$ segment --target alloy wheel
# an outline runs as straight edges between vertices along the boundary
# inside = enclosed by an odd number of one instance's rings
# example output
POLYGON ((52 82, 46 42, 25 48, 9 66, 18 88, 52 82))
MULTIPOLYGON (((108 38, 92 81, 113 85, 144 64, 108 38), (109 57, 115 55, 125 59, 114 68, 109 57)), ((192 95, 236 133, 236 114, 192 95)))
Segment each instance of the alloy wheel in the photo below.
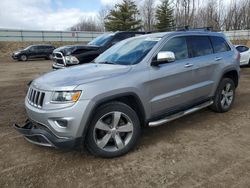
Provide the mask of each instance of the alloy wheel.
POLYGON ((229 83, 227 83, 222 91, 221 96, 221 104, 222 108, 226 109, 230 107, 233 101, 234 96, 234 92, 232 88, 232 85, 229 83))
POLYGON ((115 111, 106 114, 99 119, 96 123, 95 125, 93 134, 96 145, 101 149, 110 152, 112 152, 120 150, 127 146, 131 139, 133 134, 133 124, 130 118, 125 114, 121 112, 115 111))

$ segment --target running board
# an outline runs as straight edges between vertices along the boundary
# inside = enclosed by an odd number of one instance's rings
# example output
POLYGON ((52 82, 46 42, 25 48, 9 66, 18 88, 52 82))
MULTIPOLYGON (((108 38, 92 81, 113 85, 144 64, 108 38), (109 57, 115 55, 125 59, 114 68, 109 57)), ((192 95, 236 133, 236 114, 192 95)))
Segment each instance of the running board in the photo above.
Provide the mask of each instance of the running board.
POLYGON ((185 111, 182 111, 178 113, 171 115, 159 120, 151 122, 149 122, 149 126, 152 127, 158 126, 169 122, 184 116, 195 112, 199 110, 207 107, 213 104, 213 103, 212 99, 211 101, 206 102, 196 106, 192 108, 185 111))

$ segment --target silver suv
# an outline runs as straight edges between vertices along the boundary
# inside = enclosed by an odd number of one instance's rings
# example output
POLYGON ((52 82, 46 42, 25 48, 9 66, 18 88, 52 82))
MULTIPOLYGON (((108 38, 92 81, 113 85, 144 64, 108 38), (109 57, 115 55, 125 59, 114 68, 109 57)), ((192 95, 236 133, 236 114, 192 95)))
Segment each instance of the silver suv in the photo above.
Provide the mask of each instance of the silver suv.
POLYGON ((135 146, 139 139, 142 127, 147 126, 152 127, 165 124, 170 121, 209 106, 213 110, 220 113, 230 111, 235 98, 235 90, 238 85, 240 68, 239 64, 240 56, 232 44, 220 33, 205 31, 177 31, 173 32, 149 34, 124 40, 103 53, 91 63, 66 69, 48 73, 34 80, 31 84, 25 100, 25 105, 28 116, 28 120, 23 127, 15 125, 16 129, 25 136, 27 140, 35 144, 63 148, 71 148, 85 145, 90 152, 101 157, 115 157, 125 154, 135 146))

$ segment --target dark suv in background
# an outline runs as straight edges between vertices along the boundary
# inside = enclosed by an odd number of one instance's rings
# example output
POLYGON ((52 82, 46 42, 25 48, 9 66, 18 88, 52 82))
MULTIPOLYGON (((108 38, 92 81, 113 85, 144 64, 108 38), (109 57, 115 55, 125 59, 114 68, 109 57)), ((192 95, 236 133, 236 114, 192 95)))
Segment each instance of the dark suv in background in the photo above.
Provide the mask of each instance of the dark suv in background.
POLYGON ((17 51, 12 54, 12 58, 15 60, 27 61, 29 59, 39 58, 52 59, 52 54, 55 47, 51 45, 39 44, 41 45, 33 45, 29 46, 24 49, 17 51))
POLYGON ((116 43, 128 38, 137 36, 145 34, 145 32, 116 32, 114 33, 106 33, 98 37, 86 45, 73 45, 65 46, 55 49, 53 53, 53 60, 56 62, 52 65, 53 69, 59 69, 74 65, 88 63, 92 61, 98 56, 116 43))

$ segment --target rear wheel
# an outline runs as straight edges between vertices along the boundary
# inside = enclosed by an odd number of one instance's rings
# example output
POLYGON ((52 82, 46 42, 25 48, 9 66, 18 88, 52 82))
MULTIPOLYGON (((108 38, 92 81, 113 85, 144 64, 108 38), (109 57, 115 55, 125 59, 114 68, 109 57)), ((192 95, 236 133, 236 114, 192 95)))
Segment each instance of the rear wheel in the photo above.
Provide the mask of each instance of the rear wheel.
POLYGON ((21 55, 20 60, 23 61, 27 61, 28 59, 27 55, 21 55))
POLYGON ((235 85, 232 79, 228 78, 223 78, 220 83, 215 95, 214 99, 214 103, 211 107, 211 109, 217 112, 221 113, 229 111, 231 109, 234 102, 235 96, 235 85))
POLYGON ((139 119, 136 113, 132 108, 127 105, 123 103, 117 102, 111 102, 113 103, 108 103, 98 108, 94 116, 89 128, 86 139, 86 146, 89 151, 93 154, 98 156, 110 158, 115 157, 122 155, 126 153, 134 147, 139 139, 141 130, 139 119))

